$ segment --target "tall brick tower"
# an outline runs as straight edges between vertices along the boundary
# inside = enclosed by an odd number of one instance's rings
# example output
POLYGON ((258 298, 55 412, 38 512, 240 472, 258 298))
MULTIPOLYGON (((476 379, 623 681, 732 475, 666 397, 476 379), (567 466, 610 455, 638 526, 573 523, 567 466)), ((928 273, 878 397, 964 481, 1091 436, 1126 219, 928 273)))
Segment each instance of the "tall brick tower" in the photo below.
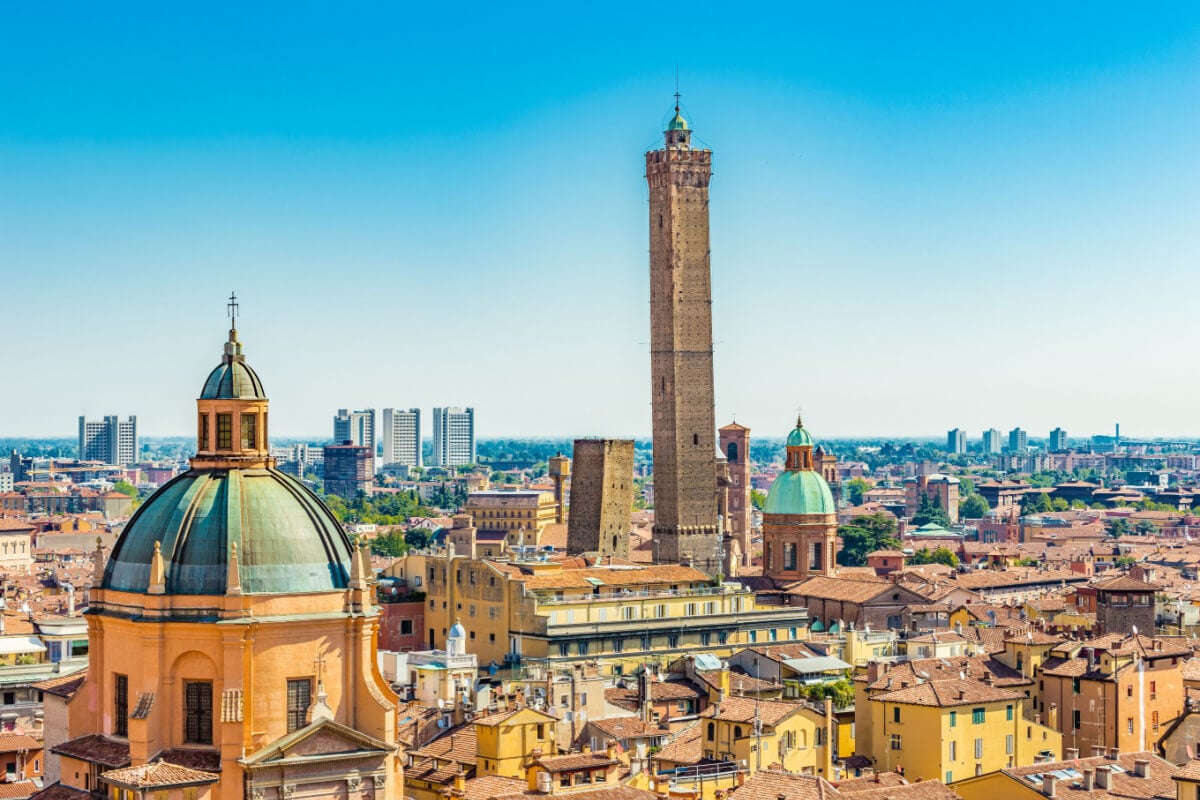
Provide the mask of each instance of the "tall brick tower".
POLYGON ((721 451, 726 456, 730 480, 728 492, 728 510, 729 526, 726 534, 737 540, 741 549, 743 566, 751 564, 751 533, 750 462, 749 458, 750 428, 732 422, 718 430, 721 451))
POLYGON ((646 177, 649 188, 652 393, 655 520, 653 550, 655 563, 690 563, 714 575, 720 572, 720 533, 718 524, 709 240, 708 190, 711 177, 711 150, 691 148, 691 133, 676 103, 675 115, 665 132, 665 148, 646 153, 646 177))
POLYGON ((570 511, 568 527, 567 552, 571 555, 594 553, 628 559, 633 493, 634 440, 592 439, 577 439, 574 443, 570 511))

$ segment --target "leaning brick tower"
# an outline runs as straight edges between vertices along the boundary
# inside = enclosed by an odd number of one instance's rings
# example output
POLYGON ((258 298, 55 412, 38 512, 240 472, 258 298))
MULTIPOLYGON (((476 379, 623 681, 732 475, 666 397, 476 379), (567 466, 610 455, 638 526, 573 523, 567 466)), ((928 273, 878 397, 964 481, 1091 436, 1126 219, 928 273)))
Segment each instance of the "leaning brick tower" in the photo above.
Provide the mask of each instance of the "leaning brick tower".
POLYGON ((646 153, 646 177, 649 188, 652 396, 655 523, 653 531, 653 551, 655 563, 689 563, 714 575, 720 572, 720 536, 717 500, 708 195, 711 172, 711 150, 691 148, 691 132, 678 110, 665 132, 665 148, 646 153))

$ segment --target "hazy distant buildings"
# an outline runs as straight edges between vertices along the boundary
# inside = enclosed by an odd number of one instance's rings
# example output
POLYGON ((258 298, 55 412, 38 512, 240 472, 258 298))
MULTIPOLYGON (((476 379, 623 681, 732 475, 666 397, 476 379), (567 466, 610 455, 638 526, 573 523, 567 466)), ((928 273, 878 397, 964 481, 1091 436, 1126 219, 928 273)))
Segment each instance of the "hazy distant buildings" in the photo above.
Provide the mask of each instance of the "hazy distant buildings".
POLYGON ((106 416, 101 420, 86 420, 84 416, 79 417, 79 461, 101 461, 108 464, 124 466, 133 463, 137 460, 138 444, 136 416, 130 416, 124 421, 114 415, 106 416))
POLYGON ((1009 434, 1008 451, 1014 453, 1023 453, 1027 451, 1028 447, 1028 436, 1026 431, 1018 427, 1013 429, 1009 434))
POLYGON ((1001 432, 997 429, 993 428, 983 432, 982 448, 984 454, 997 454, 1002 451, 1001 438, 1001 432))
POLYGON ((966 454, 966 431, 956 428, 947 432, 947 453, 952 454, 966 454))
POLYGON ((349 443, 370 448, 372 455, 375 451, 375 409, 352 411, 345 409, 339 409, 334 419, 334 428, 333 437, 336 444, 349 443))
POLYGON ((1067 440, 1067 432, 1060 428, 1056 428, 1050 432, 1049 439, 1049 445, 1048 449, 1053 452, 1060 452, 1068 449, 1067 440))
POLYGON ((435 466, 446 467, 473 464, 476 460, 474 408, 443 407, 434 407, 433 412, 433 462, 435 466))
POLYGON ((422 467, 420 410, 416 408, 404 409, 383 408, 382 437, 383 454, 381 466, 396 464, 413 467, 422 467))
POLYGON ((359 493, 370 493, 373 479, 373 458, 369 449, 364 446, 349 444, 338 444, 324 447, 324 482, 325 492, 349 500, 355 499, 359 493))

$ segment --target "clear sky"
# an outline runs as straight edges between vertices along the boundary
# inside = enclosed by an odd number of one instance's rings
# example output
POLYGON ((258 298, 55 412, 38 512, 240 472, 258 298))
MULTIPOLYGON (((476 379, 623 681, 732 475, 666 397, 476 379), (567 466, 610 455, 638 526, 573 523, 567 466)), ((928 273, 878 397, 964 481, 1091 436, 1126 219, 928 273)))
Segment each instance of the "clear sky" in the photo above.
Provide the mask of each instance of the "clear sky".
POLYGON ((145 435, 190 434, 196 393, 221 352, 229 290, 242 297, 241 338, 271 397, 275 434, 328 436, 337 407, 475 405, 480 435, 647 435, 650 431, 645 150, 660 143, 678 64, 686 116, 715 161, 711 209, 718 424, 735 418, 761 435, 782 435, 800 407, 816 436, 905 435, 1023 426, 1036 436, 1059 424, 1074 436, 1107 431, 1118 420, 1125 435, 1199 435, 1195 308, 1200 294, 1200 3, 1063 3, 505 4, 121 3, 44 2, 0 4, 0 308, 7 361, 0 383, 0 435, 73 435, 78 414, 137 413, 145 435))

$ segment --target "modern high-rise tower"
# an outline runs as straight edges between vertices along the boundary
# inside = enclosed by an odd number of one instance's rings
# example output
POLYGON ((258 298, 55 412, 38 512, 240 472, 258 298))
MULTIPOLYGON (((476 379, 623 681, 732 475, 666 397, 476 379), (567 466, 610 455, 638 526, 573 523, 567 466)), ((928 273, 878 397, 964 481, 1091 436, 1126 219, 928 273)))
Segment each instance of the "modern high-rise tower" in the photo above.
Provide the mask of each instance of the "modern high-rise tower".
POLYGON ((473 408, 435 407, 433 411, 433 465, 441 467, 475 464, 476 459, 475 421, 473 408))
POLYGON ((655 523, 653 531, 653 559, 659 563, 689 563, 714 575, 720 572, 720 532, 718 523, 709 233, 709 186, 712 168, 711 150, 691 148, 691 133, 677 106, 665 133, 665 148, 646 152, 646 178, 649 188, 651 343, 655 523))
POLYGON ((122 422, 116 415, 109 415, 98 421, 79 417, 79 459, 83 461, 101 461, 107 464, 123 466, 134 463, 137 459, 138 449, 137 421, 135 415, 122 422))
POLYGON ((397 464, 413 467, 422 467, 420 408, 401 409, 385 408, 383 412, 383 452, 382 465, 397 464))

